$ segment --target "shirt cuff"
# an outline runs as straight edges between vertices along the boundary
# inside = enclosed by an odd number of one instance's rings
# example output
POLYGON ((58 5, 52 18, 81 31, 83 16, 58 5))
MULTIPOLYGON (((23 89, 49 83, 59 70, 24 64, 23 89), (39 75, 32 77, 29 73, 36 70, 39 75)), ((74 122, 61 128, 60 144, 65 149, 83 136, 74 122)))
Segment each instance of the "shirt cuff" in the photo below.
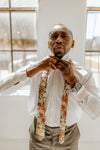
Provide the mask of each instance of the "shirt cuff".
POLYGON ((100 102, 98 98, 93 95, 89 92, 87 90, 84 86, 84 84, 81 89, 77 92, 74 92, 75 95, 73 96, 76 96, 76 100, 83 110, 83 111, 88 113, 88 114, 92 119, 96 119, 99 118, 100 114, 100 102))
POLYGON ((87 93, 87 92, 83 84, 81 88, 79 91, 75 91, 74 94, 76 96, 77 102, 83 104, 84 102, 85 97, 86 99, 87 93))

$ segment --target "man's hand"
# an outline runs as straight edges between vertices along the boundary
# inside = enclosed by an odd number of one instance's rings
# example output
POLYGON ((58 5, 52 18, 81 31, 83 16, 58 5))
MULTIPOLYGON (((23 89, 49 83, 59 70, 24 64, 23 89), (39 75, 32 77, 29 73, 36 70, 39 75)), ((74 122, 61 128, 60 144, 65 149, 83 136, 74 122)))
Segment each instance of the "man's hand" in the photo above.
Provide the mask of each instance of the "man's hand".
POLYGON ((54 57, 49 57, 49 58, 42 60, 39 65, 40 70, 47 70, 45 71, 53 69, 55 70, 56 69, 56 65, 55 65, 57 62, 58 58, 54 57))
POLYGON ((67 79, 67 81, 71 86, 71 87, 75 86, 73 85, 78 82, 78 81, 73 72, 72 64, 70 62, 62 60, 54 56, 49 56, 49 57, 45 59, 40 62, 39 63, 38 65, 34 67, 29 70, 27 70, 27 76, 30 77, 31 77, 37 73, 37 72, 45 70, 48 71, 52 69, 57 70, 55 69, 59 69, 62 73, 63 76, 66 81, 67 79))
POLYGON ((59 69, 62 73, 63 76, 66 81, 67 79, 67 81, 71 86, 72 88, 75 84, 75 83, 79 82, 78 81, 73 72, 73 70, 71 62, 66 61, 62 60, 60 60, 56 65, 57 69, 59 69))
POLYGON ((58 58, 54 57, 49 57, 45 59, 40 62, 36 65, 30 68, 27 68, 26 72, 28 77, 30 77, 34 76, 37 72, 45 70, 48 71, 52 69, 56 70, 54 69, 56 69, 56 65, 55 65, 57 62, 58 58))

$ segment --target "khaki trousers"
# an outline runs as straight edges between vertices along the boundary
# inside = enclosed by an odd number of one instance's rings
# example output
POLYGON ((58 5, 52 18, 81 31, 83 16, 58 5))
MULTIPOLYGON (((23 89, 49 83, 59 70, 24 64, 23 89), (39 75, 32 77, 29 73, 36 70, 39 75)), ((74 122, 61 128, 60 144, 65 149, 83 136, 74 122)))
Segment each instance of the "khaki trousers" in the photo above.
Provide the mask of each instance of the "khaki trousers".
POLYGON ((29 150, 78 150, 78 143, 80 135, 80 133, 79 129, 77 125, 77 123, 76 123, 72 125, 67 127, 66 125, 65 134, 65 140, 63 144, 60 144, 58 143, 59 139, 59 135, 60 131, 59 127, 50 127, 46 125, 45 128, 45 138, 41 141, 40 142, 37 138, 36 140, 35 134, 36 126, 36 118, 34 118, 34 120, 29 129, 30 137, 29 146, 29 150))

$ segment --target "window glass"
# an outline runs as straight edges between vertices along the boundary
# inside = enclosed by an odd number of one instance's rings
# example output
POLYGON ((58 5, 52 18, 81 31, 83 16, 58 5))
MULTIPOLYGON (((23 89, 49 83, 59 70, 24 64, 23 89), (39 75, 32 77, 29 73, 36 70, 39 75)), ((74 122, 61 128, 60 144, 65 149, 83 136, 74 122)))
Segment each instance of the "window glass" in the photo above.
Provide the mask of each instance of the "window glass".
POLYGON ((7 0, 0 0, 0 7, 9 7, 9 1, 7 0))
POLYGON ((14 7, 38 7, 38 0, 11 0, 11 6, 14 7))
POLYGON ((10 50, 11 49, 10 42, 10 32, 9 17, 9 13, 7 12, 3 12, 5 13, 0 12, 0 50, 10 50))
POLYGON ((15 71, 22 68, 22 67, 27 65, 32 62, 35 62, 37 58, 37 53, 35 52, 13 52, 13 65, 14 71, 15 71))
POLYGON ((100 7, 100 0, 87 0, 87 7, 100 7))
MULTIPOLYGON (((31 62, 33 62, 37 60, 37 14, 38 0, 0 0, 0 80, 1 80, 6 77, 9 73, 17 71, 17 70, 22 68, 22 67, 27 65, 31 62), (9 9, 9 8, 11 4, 11 7, 15 7, 13 9, 9 9), (37 9, 31 9, 31 7, 33 8, 33 7, 37 9), (24 10, 23 8, 24 6, 24 10), (5 8, 5 12, 4 10, 5 8)), ((19 91, 21 95, 29 94, 29 85, 26 86, 21 89, 23 90, 17 90, 18 93, 19 91)))
POLYGON ((87 15, 87 25, 86 40, 86 50, 100 50, 100 11, 95 12, 97 11, 89 11, 87 15))
POLYGON ((36 25, 36 13, 34 12, 13 12, 12 15, 12 29, 13 47, 14 50, 32 50, 37 49, 37 45, 36 41, 37 39, 36 35, 37 33, 36 30, 37 32, 36 25))
POLYGON ((94 52, 89 52, 85 54, 85 66, 90 69, 92 70, 94 76, 95 82, 97 86, 99 89, 100 91, 100 53, 94 52))
POLYGON ((8 75, 11 71, 11 65, 10 67, 11 57, 11 53, 9 52, 0 52, 0 79, 2 79, 8 75))
POLYGON ((94 78, 97 88, 98 86, 99 92, 100 90, 100 11, 98 7, 100 7, 100 0, 87 0, 87 7, 91 7, 91 11, 87 11, 87 20, 86 37, 86 44, 85 61, 85 66, 90 69, 93 73, 94 78), (96 7, 96 11, 94 11, 93 12, 92 7, 96 7))

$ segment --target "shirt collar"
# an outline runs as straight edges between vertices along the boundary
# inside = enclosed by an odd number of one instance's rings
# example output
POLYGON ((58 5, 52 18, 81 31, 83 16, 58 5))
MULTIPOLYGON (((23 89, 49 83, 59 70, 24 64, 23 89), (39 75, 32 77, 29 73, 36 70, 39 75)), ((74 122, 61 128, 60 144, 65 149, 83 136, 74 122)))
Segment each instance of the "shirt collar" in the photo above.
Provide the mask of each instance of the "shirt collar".
MULTIPOLYGON (((69 59, 69 53, 68 53, 61 58, 63 60, 69 61, 70 57, 69 59)), ((51 56, 55 56, 54 55, 51 51, 50 54, 51 56)))

